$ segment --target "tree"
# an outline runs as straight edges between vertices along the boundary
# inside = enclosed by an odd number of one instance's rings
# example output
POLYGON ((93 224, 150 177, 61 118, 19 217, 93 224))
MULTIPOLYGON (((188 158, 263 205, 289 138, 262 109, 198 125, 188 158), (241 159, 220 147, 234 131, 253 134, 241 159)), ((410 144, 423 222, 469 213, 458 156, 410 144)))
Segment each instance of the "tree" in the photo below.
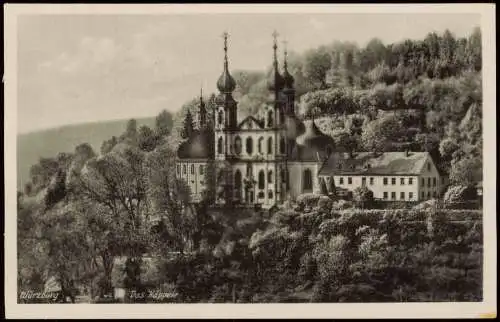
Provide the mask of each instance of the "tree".
POLYGON ((367 151, 386 151, 391 150, 392 144, 394 139, 400 137, 402 131, 401 122, 396 116, 390 114, 370 122, 364 127, 361 139, 363 145, 367 151))
POLYGON ((190 110, 188 110, 185 117, 183 124, 183 127, 181 131, 181 137, 184 139, 191 137, 194 131, 194 121, 191 113, 190 110))
POLYGON ((109 152, 118 144, 118 140, 116 136, 112 136, 110 139, 103 142, 100 150, 101 154, 105 154, 109 152))
POLYGON ((148 126, 144 125, 140 127, 138 136, 137 140, 138 144, 138 147, 142 150, 146 152, 149 152, 155 149, 158 142, 159 138, 156 133, 151 130, 148 126))
POLYGON ((158 137, 166 136, 170 134, 173 123, 173 121, 172 114, 165 110, 163 110, 156 116, 155 121, 155 129, 156 135, 160 136, 158 137))
POLYGON ((353 191, 353 199, 358 206, 362 208, 364 208, 368 206, 374 201, 373 192, 365 186, 362 186, 357 188, 353 191))
POLYGON ((304 61, 304 75, 309 82, 318 89, 324 89, 326 86, 326 76, 328 71, 331 67, 331 57, 327 47, 323 46, 316 49, 310 50, 305 54, 304 61))
POLYGON ((134 119, 130 119, 127 123, 125 132, 121 135, 120 140, 120 141, 124 141, 129 144, 134 145, 137 143, 137 134, 138 136, 137 121, 134 119))

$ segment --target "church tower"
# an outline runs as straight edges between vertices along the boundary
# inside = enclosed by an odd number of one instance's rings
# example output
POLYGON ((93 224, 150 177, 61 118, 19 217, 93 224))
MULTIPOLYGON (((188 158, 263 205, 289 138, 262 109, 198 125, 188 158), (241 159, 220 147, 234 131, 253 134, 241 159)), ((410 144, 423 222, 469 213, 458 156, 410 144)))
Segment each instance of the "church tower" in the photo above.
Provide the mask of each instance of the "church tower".
POLYGON ((198 117, 199 117, 198 121, 200 130, 205 128, 207 125, 207 111, 204 100, 203 99, 203 92, 201 87, 200 91, 200 95, 199 112, 198 117))
POLYGON ((231 133, 237 130, 237 103, 233 98, 232 93, 236 87, 236 82, 230 74, 228 65, 227 44, 228 33, 226 31, 223 35, 224 43, 224 58, 223 71, 217 82, 217 87, 219 91, 219 94, 216 99, 215 120, 215 139, 216 145, 215 158, 218 160, 226 160, 227 156, 232 155, 231 133))

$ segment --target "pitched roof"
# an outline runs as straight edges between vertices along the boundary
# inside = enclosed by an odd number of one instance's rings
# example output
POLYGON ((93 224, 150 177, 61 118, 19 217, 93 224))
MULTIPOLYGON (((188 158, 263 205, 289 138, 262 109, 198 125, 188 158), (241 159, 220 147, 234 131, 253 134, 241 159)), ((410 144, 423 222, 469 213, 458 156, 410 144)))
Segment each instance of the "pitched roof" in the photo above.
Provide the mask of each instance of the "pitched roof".
POLYGON ((238 128, 241 129, 243 125, 247 124, 251 124, 251 122, 255 123, 258 127, 259 128, 263 128, 264 126, 264 124, 259 120, 252 116, 248 116, 245 118, 239 123, 238 128))
POLYGON ((404 175, 419 174, 422 170, 426 161, 430 156, 428 152, 409 152, 407 157, 406 152, 388 152, 376 154, 372 152, 356 152, 351 156, 347 153, 337 153, 330 154, 329 159, 325 162, 319 172, 319 175, 357 174, 376 175, 404 175))

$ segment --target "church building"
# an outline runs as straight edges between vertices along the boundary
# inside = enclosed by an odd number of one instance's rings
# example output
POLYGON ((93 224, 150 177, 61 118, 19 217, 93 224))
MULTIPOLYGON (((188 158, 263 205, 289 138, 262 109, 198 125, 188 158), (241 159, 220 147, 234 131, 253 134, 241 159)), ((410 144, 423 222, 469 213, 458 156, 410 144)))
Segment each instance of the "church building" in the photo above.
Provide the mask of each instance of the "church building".
POLYGON ((205 104, 200 97, 199 116, 199 130, 193 132, 187 140, 180 145, 178 151, 177 175, 186 181, 191 190, 193 201, 200 200, 210 181, 208 167, 212 165, 215 169, 215 178, 216 192, 215 203, 220 204, 232 203, 259 204, 266 208, 282 202, 289 197, 294 197, 304 193, 319 191, 318 171, 334 148, 333 139, 320 131, 312 119, 302 122, 296 117, 294 79, 287 69, 287 56, 285 52, 282 72, 278 62, 276 32, 273 45, 273 67, 267 77, 268 98, 262 112, 264 117, 249 116, 238 123, 238 104, 232 96, 237 84, 230 73, 227 51, 227 34, 224 35, 224 60, 222 73, 217 82, 218 92, 213 122, 208 122, 205 104))

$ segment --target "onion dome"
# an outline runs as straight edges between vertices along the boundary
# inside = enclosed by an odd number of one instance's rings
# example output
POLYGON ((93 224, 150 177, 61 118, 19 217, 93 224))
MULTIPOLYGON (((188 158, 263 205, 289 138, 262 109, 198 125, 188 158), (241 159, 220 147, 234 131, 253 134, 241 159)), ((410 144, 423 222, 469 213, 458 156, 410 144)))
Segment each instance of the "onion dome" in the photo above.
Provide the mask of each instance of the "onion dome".
POLYGON ((224 66, 222 75, 219 78, 217 82, 217 87, 221 93, 231 93, 235 90, 236 86, 236 83, 233 77, 230 75, 228 66, 227 45, 227 40, 228 34, 227 32, 223 34, 224 40, 224 66))
POLYGON ((298 149, 298 157, 301 159, 313 159, 319 161, 326 159, 333 149, 334 145, 333 139, 329 136, 321 132, 317 127, 313 120, 304 121, 305 131, 301 135, 296 138, 296 142, 298 149))
POLYGON ((274 54, 273 55, 273 66, 270 72, 267 77, 267 85, 269 90, 277 92, 282 90, 285 84, 285 80, 284 79, 279 72, 278 66, 277 53, 276 55, 277 47, 277 34, 275 31, 273 34, 274 39, 273 50, 274 54))

